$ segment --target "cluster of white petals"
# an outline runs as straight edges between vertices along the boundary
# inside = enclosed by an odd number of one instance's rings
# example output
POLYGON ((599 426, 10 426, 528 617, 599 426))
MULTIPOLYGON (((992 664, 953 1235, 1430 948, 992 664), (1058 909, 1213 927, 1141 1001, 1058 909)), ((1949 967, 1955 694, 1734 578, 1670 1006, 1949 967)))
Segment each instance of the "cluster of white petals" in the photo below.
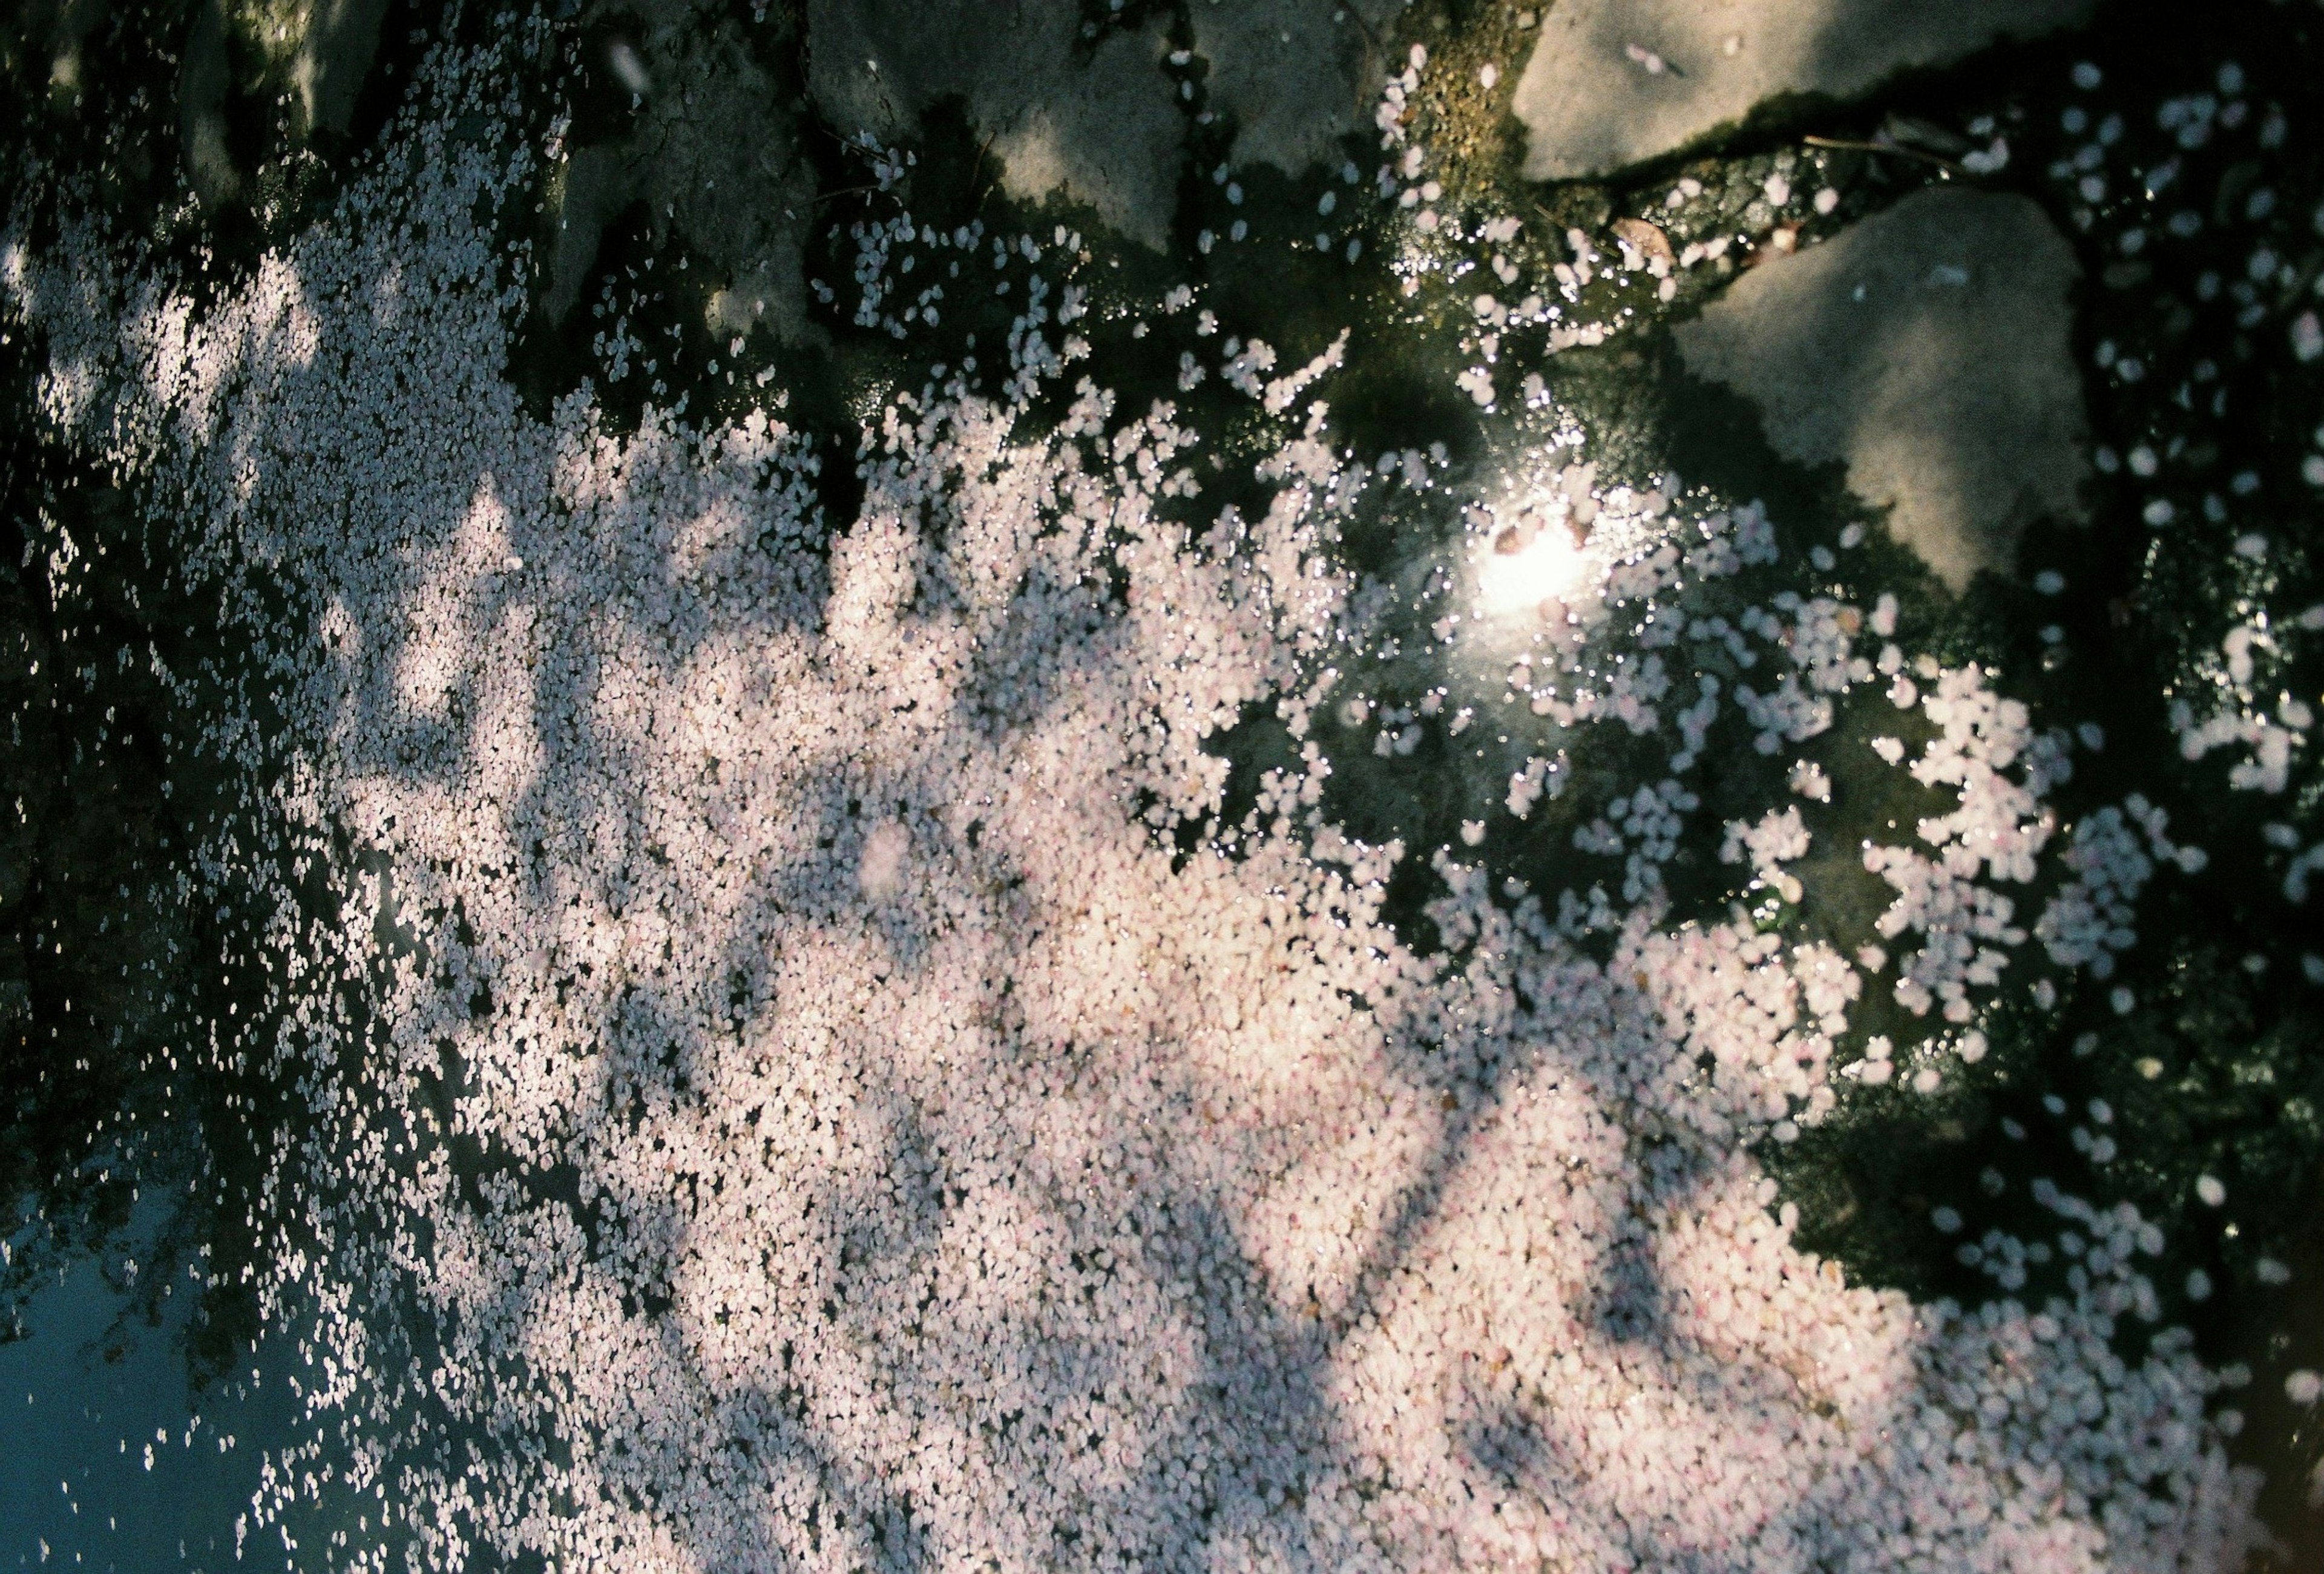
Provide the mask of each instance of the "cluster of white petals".
POLYGON ((2131 948, 2136 937, 2133 923, 2136 898, 2162 861, 2193 874, 2209 861, 2201 848, 2176 845, 2167 834, 2168 815, 2135 793, 2120 806, 2106 805, 2077 824, 2071 846, 2061 855, 2071 877, 2045 907, 2034 930, 2054 962, 2065 966, 2088 968, 2092 977, 2103 980, 2114 975, 2116 955, 2131 948))
POLYGON ((1729 822, 1720 850, 1721 861, 1731 864, 1748 861, 1759 881, 1777 889, 1787 901, 1797 903, 1803 893, 1799 879, 1783 871, 1780 865, 1804 856, 1812 840, 1795 805, 1767 811, 1757 823, 1729 822))
MULTIPOLYGON (((1922 673, 1935 687, 1918 698, 1922 711, 1939 730, 1910 770, 1924 786, 1958 790, 1958 807, 1919 822, 1918 837, 1935 855, 1910 847, 1868 845, 1863 863, 1898 893, 1877 924, 1886 938, 1914 934, 1921 943, 1901 958, 1895 998, 1917 1016, 1941 1001, 1946 1020, 1966 1023, 1972 1014, 1969 990, 1996 986, 2009 960, 2006 949, 2023 943, 2026 933, 2012 922, 2015 902, 1987 881, 2023 883, 2036 878, 2038 856, 2055 830, 2055 815, 2044 804, 2051 787, 2070 776, 2070 741, 2062 732, 2035 732, 2024 704, 1995 694, 1979 668, 1940 669, 1930 660, 1922 673)), ((1881 740, 1892 746, 1891 763, 1903 756, 1895 740, 1881 740)))
MULTIPOLYGON (((2215 681, 2225 703, 2209 716, 2198 718, 2194 706, 2185 698, 2173 703, 2171 716, 2183 758, 2198 761, 2215 750, 2240 746, 2249 752, 2229 769, 2228 782, 2233 789, 2282 794, 2290 784, 2294 752, 2304 748, 2315 720, 2313 707, 2288 691, 2278 692, 2272 705, 2260 688, 2263 663, 2272 667, 2282 658, 2276 634, 2263 619, 2236 625, 2227 633, 2213 666, 2215 681)), ((2302 615, 2296 622, 2302 631, 2324 626, 2324 607, 2302 615)))
MULTIPOLYGON (((2251 1492, 2204 1413, 2215 1381, 2176 1338, 2126 1363, 2108 1347, 2114 1318, 2141 1302, 2126 1247, 2048 1306, 1917 1307, 1800 1251, 1748 1146, 1828 1113, 1831 1047, 1860 985, 1846 959, 1732 924, 1664 926, 1658 874, 1696 795, 1674 778, 1627 793, 1583 837, 1629 860, 1609 961, 1440 851, 1435 953, 1418 953, 1380 916, 1403 846, 1368 847, 1323 820, 1313 746, 1242 821, 1186 851, 1161 832, 1221 815, 1227 766, 1203 745, 1256 702, 1307 711, 1351 586, 1325 548, 1351 481, 1314 425, 1260 465, 1273 502, 1198 535, 1174 522, 1201 439, 1167 405, 1124 416, 1093 382, 1051 430, 1019 418, 1060 370, 1028 308, 1000 396, 961 373, 890 398, 864 424, 855 517, 825 517, 815 445, 764 415, 699 430, 659 414, 615 437, 585 390, 534 419, 503 378, 510 291, 476 216, 516 189, 526 155, 457 135, 426 120, 322 222, 208 306, 106 255, 94 232, 7 254, 9 305, 50 335, 49 415, 146 487, 252 641, 282 735, 246 745, 283 834, 339 891, 323 916, 284 890, 281 1011, 245 1048, 306 1098, 313 1130, 278 1164, 301 1226, 268 1295, 318 1304, 314 1414, 370 1438, 332 1468, 396 1508, 434 1566, 533 1547, 567 1569, 1383 1568, 2215 1569, 2248 1542, 2251 1492)), ((1935 674, 1918 778, 1961 800, 1877 867, 1900 893, 1885 930, 1920 938, 1897 993, 1917 1011, 1994 977, 2011 909, 1978 881, 2029 879, 2064 754, 1974 669, 1935 674)), ((1744 631, 1792 658, 1772 691, 1738 694, 1766 748, 1821 732, 1834 695, 1868 677, 1850 608, 1796 600, 1744 631)), ((1763 512, 1707 528, 1683 559, 1707 577, 1775 556, 1763 512)), ((1270 383, 1271 349, 1229 343, 1223 376, 1287 408, 1340 350, 1270 383)), ((1660 663, 1637 663, 1583 708, 1649 731, 1660 663)), ((1791 806, 1735 839, 1767 871, 1808 842, 1791 806)), ((983 252, 903 226, 858 237, 872 253, 983 252)), ((1537 757, 1508 784, 1512 814, 1557 788, 1537 757)))

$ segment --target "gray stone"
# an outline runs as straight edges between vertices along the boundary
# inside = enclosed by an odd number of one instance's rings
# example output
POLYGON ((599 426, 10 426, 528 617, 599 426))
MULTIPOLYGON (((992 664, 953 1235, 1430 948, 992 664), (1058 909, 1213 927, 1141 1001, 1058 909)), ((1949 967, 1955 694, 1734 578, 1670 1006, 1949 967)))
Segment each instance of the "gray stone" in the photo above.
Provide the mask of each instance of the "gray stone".
POLYGON ((198 8, 184 48, 179 84, 180 143, 187 172, 200 201, 215 208, 239 198, 244 182, 228 148, 226 106, 231 83, 227 22, 221 0, 205 0, 198 8))
POLYGON ((800 126, 773 79, 758 66, 732 22, 705 0, 649 0, 637 28, 609 40, 605 48, 630 51, 617 62, 609 55, 609 76, 636 73, 640 85, 635 127, 621 143, 579 149, 554 172, 549 185, 556 226, 543 307, 553 321, 569 313, 595 260, 605 225, 641 199, 658 236, 675 231, 693 251, 694 261, 724 286, 709 295, 706 327, 716 336, 740 335, 763 325, 788 340, 811 339, 801 257, 814 214, 815 173, 800 145, 800 126))
POLYGON ((376 51, 387 0, 317 0, 305 9, 305 29, 289 66, 302 133, 320 129, 345 135, 350 126, 356 99, 376 51))
POLYGON ((1773 97, 1788 94, 1856 97, 1902 70, 1950 63, 2003 38, 2034 37, 2087 19, 2096 0, 1555 0, 1543 17, 1538 39, 1517 88, 1513 109, 1528 132, 1526 173, 1535 179, 1592 178, 1688 147, 1773 97))
MULTIPOLYGON (((240 200, 248 182, 229 152, 228 103, 236 89, 261 101, 283 103, 289 113, 281 128, 294 141, 307 142, 319 133, 346 135, 360 90, 376 53, 386 0, 301 0, 282 8, 241 0, 200 0, 184 44, 179 82, 180 144, 190 180, 202 201, 212 206, 240 200), (249 73, 238 85, 237 69, 249 73)), ((87 0, 71 0, 60 12, 57 35, 65 41, 51 74, 79 73, 78 28, 85 30, 95 9, 87 0)))
POLYGON ((957 97, 1002 165, 1002 187, 1013 197, 1033 201, 1057 192, 1093 207, 1109 226, 1157 250, 1167 245, 1185 128, 1172 81, 1162 68, 1168 44, 1158 26, 1108 32, 1086 56, 1078 51, 1082 14, 1074 0, 811 0, 808 9, 810 88, 826 117, 844 133, 864 128, 894 143, 918 136, 924 113, 944 97, 957 97))
POLYGON ((108 14, 107 0, 19 0, 5 21, 0 21, 0 41, 21 59, 48 58, 48 87, 51 97, 77 95, 83 87, 88 72, 98 64, 85 58, 82 48, 97 26, 108 14))
MULTIPOLYGON (((927 109, 955 96, 1001 164, 1001 186, 1013 196, 1034 200, 1056 192, 1089 206, 1111 226, 1157 250, 1167 246, 1188 115, 1163 59, 1169 46, 1158 23, 1133 32, 1109 28, 1091 49, 1081 33, 1084 12, 1074 0, 810 0, 810 86, 819 107, 844 132, 865 128, 890 143, 918 138, 927 109)), ((1194 0, 1186 9, 1194 52, 1204 61, 1207 103, 1235 126, 1232 161, 1268 163, 1291 175, 1341 158, 1341 138, 1367 127, 1382 71, 1384 25, 1403 10, 1406 0, 1194 0)))
POLYGON ((1317 162, 1338 161, 1340 138, 1370 126, 1382 74, 1381 29, 1405 8, 1402 0, 1195 0, 1187 7, 1194 51, 1210 67, 1205 85, 1211 108, 1231 117, 1237 129, 1231 156, 1239 162, 1267 162, 1295 177, 1317 162))
POLYGON ((1674 334, 1688 370, 1732 386, 1759 404, 1774 447, 1801 464, 1845 463, 1849 486, 1868 504, 1887 509, 1887 528, 1956 591, 1981 569, 2007 573, 2023 527, 2043 515, 2082 520, 2087 437, 2080 380, 2071 352, 2070 291, 2080 272, 2070 246, 2034 203, 2025 198, 1941 187, 1928 189, 1793 257, 1771 255, 1674 334))

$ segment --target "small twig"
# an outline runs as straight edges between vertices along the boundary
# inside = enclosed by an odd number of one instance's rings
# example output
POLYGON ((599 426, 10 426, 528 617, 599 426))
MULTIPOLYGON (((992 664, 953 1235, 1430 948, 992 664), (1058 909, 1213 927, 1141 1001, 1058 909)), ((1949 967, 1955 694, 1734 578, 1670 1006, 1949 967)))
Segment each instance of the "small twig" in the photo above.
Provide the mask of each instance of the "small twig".
POLYGON ((1688 74, 1673 62, 1655 51, 1647 50, 1634 41, 1625 45, 1625 52, 1628 58, 1639 66, 1650 76, 1657 76, 1667 72, 1674 78, 1685 78, 1688 74))
POLYGON ((979 149, 973 167, 977 173, 980 183, 972 209, 972 216, 981 216, 982 207, 991 188, 991 183, 984 183, 982 173, 985 160, 997 135, 997 127, 988 133, 979 149))
POLYGON ((1809 146, 1842 151, 1855 151, 1878 154, 1895 154, 1931 163, 1955 174, 1964 173, 1961 167, 1950 160, 1895 143, 1842 139, 1810 134, 1802 139, 1809 146))

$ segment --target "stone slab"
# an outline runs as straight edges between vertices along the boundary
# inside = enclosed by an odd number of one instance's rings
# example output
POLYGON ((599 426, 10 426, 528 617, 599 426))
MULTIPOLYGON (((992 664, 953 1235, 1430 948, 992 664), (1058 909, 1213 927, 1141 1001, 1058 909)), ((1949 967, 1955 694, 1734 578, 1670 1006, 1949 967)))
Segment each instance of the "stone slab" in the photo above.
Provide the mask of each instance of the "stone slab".
POLYGON ((1001 161, 1003 187, 1013 196, 1034 200, 1056 191, 1089 205, 1112 227, 1159 250, 1168 244, 1185 130, 1173 82, 1162 68, 1168 45, 1159 26, 1109 31, 1092 50, 1079 50, 1083 14, 1075 0, 812 0, 808 7, 809 85, 820 109, 843 134, 862 128, 898 143, 918 135, 921 115, 941 98, 957 96, 1001 161))
POLYGON ((1368 129, 1381 85, 1385 28, 1405 9, 1403 0, 1194 0, 1186 9, 1195 52, 1209 65, 1206 85, 1210 107, 1232 119, 1236 131, 1231 157, 1239 163, 1265 162, 1294 177, 1317 164, 1340 161, 1342 137, 1368 129))
POLYGON ((1596 178, 1687 148, 1780 95, 1820 95, 1840 100, 1858 97, 1901 71, 1950 64, 2004 38, 2032 38, 2088 19, 2094 0, 1554 0, 1543 16, 1537 40, 1516 90, 1513 111, 1527 130, 1526 175, 1536 179, 1596 178))
POLYGON ((2080 272, 2070 247, 2037 205, 2024 198, 1941 186, 1925 189, 1795 255, 1771 259, 1742 274, 1695 319, 1673 330, 1688 370, 1740 391, 1761 407, 1769 440, 1784 456, 1803 464, 1844 463, 1849 487, 1868 503, 1887 510, 1887 528, 1956 591, 1981 570, 2009 572, 2024 526, 2044 515, 2081 521, 2089 439, 2080 379, 2071 349, 2071 291, 2080 272))

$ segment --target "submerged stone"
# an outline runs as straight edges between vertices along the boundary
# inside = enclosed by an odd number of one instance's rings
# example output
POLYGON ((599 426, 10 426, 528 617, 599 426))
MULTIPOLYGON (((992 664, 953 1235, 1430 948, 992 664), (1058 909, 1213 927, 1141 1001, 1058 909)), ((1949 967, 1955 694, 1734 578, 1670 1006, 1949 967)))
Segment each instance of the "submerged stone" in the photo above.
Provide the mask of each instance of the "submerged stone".
POLYGON ((345 135, 351 126, 357 97, 376 52, 387 0, 318 0, 305 10, 306 24, 299 46, 289 61, 289 74, 294 89, 293 99, 304 125, 345 135))
POLYGON ((2036 517, 2084 518, 2086 417, 2070 343, 2070 290, 2080 272, 2070 246, 2035 204, 2024 198, 1935 187, 1795 256, 1776 256, 1748 272, 1675 336, 1689 371, 1741 391, 1761 407, 1769 440, 1786 457, 1803 464, 1845 463, 1849 486, 1868 503, 1888 510, 1888 529, 1956 591, 1980 570, 2008 571, 2021 530, 2036 517))
POLYGON ((630 78, 636 118, 624 139, 577 149, 550 177, 556 224, 544 308, 552 321, 563 321, 577 303, 608 225, 636 203, 659 240, 675 229, 721 286, 712 291, 706 313, 708 330, 721 337, 766 326, 788 341, 810 337, 801 252, 814 217, 815 172, 803 149, 804 131, 770 75, 757 62, 740 27, 692 0, 659 0, 604 45, 610 78, 630 78))
POLYGON ((1188 7, 1195 51, 1208 62, 1210 106, 1236 124, 1233 156, 1240 161, 1268 163, 1292 176, 1339 154, 1340 139, 1367 124, 1380 75, 1380 31, 1403 10, 1404 0, 1255 0, 1251 3, 1188 7))
MULTIPOLYGON (((386 0, 304 0, 282 9, 227 0, 209 0, 198 7, 185 38, 178 89, 181 148, 189 180, 203 201, 213 206, 239 199, 246 191, 246 176, 232 150, 230 102, 238 85, 245 99, 274 103, 285 115, 278 128, 302 143, 322 133, 342 138, 350 132, 358 96, 377 51, 386 0)), ((77 83, 84 69, 78 51, 97 8, 68 5, 59 12, 52 81, 77 83)))
POLYGON ((995 8, 969 0, 815 0, 808 9, 811 91, 819 108, 843 133, 864 129, 890 143, 917 137, 924 113, 943 98, 958 97, 1001 165, 1001 186, 1013 197, 1035 200, 1056 192, 1090 206, 1113 228, 1158 250, 1167 246, 1184 133, 1174 86, 1161 68, 1167 42, 1158 27, 1110 31, 1093 50, 1081 50, 1081 9, 1070 0, 995 8))
POLYGON ((1921 5, 1889 0, 1563 0, 1546 10, 1535 48, 1517 88, 1513 110, 1528 131, 1526 173, 1533 179, 1591 179, 1688 147, 1779 95, 1859 96, 1903 70, 1949 64, 2004 38, 2036 37, 2086 18, 2093 0, 1966 0, 1948 5, 1921 5))

